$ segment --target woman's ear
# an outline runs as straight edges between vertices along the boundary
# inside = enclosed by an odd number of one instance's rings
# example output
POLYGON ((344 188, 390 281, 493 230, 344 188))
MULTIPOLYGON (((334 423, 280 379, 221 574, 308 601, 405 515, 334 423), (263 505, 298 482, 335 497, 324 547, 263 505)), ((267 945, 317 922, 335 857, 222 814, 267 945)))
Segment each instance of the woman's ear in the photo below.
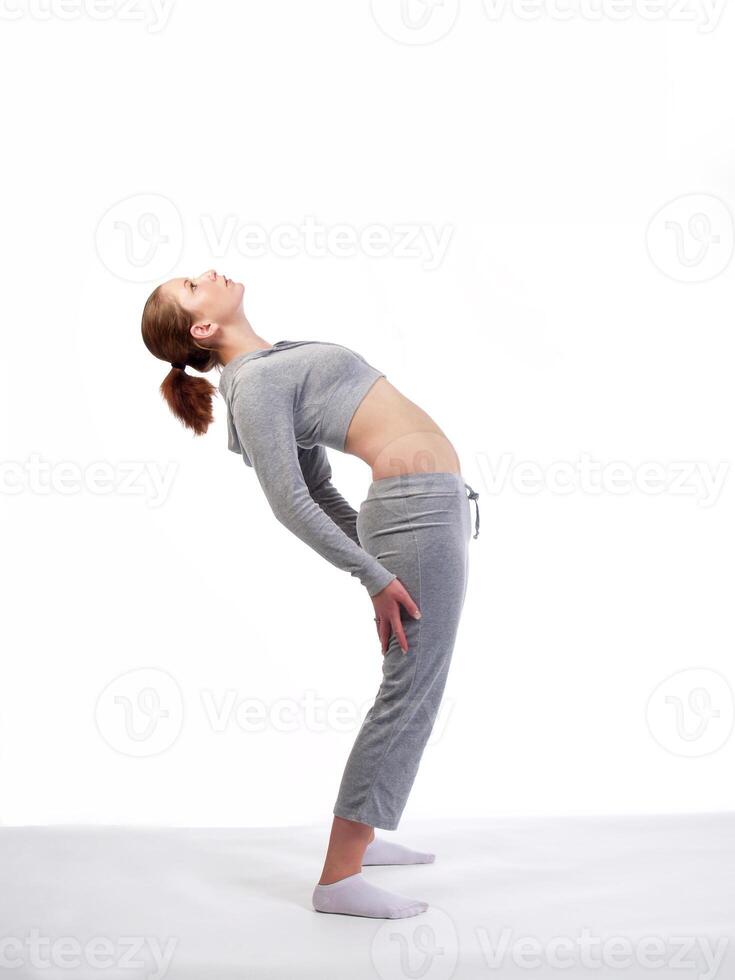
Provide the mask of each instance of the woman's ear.
POLYGON ((219 330, 219 324, 209 321, 196 321, 190 328, 190 332, 193 338, 198 341, 205 341, 212 340, 217 334, 219 330))

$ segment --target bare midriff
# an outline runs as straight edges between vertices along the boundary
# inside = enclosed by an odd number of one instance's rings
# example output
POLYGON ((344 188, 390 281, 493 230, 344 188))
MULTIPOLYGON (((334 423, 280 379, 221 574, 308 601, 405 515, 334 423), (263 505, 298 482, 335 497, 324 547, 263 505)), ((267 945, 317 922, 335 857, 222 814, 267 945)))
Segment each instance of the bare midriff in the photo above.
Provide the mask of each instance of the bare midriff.
POLYGON ((461 473, 461 466, 457 454, 448 438, 432 418, 416 404, 406 397, 384 377, 380 377, 370 388, 353 415, 346 436, 344 451, 360 458, 371 467, 373 480, 416 472, 444 472, 461 473))

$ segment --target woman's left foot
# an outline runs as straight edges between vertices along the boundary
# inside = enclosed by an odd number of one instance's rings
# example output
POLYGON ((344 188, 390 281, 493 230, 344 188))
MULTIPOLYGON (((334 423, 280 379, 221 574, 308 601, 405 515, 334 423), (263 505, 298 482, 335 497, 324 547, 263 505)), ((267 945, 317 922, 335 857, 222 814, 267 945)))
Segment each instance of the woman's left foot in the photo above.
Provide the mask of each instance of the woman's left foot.
POLYGON ((367 846, 362 862, 362 866, 371 865, 401 865, 431 863, 436 859, 434 853, 414 851, 400 844, 375 837, 367 846))

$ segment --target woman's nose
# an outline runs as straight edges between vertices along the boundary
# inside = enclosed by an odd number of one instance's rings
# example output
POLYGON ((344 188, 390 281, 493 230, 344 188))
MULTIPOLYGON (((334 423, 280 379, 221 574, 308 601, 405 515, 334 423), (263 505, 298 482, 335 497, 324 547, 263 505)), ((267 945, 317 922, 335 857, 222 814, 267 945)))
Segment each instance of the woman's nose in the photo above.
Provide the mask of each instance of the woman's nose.
POLYGON ((210 269, 200 275, 198 278, 202 279, 207 278, 211 279, 216 281, 217 277, 216 270, 210 269))

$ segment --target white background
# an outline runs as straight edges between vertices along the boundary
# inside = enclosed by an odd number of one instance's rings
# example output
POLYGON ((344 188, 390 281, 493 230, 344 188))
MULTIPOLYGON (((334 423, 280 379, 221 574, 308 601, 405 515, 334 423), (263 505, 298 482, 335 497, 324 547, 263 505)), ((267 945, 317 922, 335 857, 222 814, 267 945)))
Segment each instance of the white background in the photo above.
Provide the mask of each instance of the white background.
MULTIPOLYGON (((728 810, 732 808, 733 380, 733 13, 709 2, 520 5, 446 0, 434 8, 389 2, 176 0, 172 7, 3 2, 0 45, 3 104, 2 207, 2 439, 3 647, 0 693, 0 820, 8 825, 56 822, 252 826, 328 821, 350 745, 380 680, 381 657, 368 596, 356 580, 325 562, 273 519, 252 472, 227 447, 222 401, 208 436, 196 439, 170 416, 157 390, 167 370, 141 344, 140 315, 147 294, 161 279, 215 268, 246 283, 246 312, 261 337, 337 341, 357 349, 438 422, 456 446, 467 481, 480 492, 481 534, 471 541, 471 578, 444 706, 404 814, 411 817, 728 810), (388 249, 315 244, 301 230, 309 220, 324 232, 382 227, 388 249), (579 473, 580 462, 622 467, 597 484, 579 473), (261 227, 266 247, 253 255, 242 230, 261 227), (237 714, 239 702, 260 703, 265 722, 237 714), (172 480, 162 492, 140 476, 153 471, 172 480), (695 473, 719 474, 717 490, 695 482, 695 473), (441 255, 428 245, 422 229, 446 242, 441 255)), ((357 508, 371 475, 359 460, 331 452, 335 483, 357 508)))

